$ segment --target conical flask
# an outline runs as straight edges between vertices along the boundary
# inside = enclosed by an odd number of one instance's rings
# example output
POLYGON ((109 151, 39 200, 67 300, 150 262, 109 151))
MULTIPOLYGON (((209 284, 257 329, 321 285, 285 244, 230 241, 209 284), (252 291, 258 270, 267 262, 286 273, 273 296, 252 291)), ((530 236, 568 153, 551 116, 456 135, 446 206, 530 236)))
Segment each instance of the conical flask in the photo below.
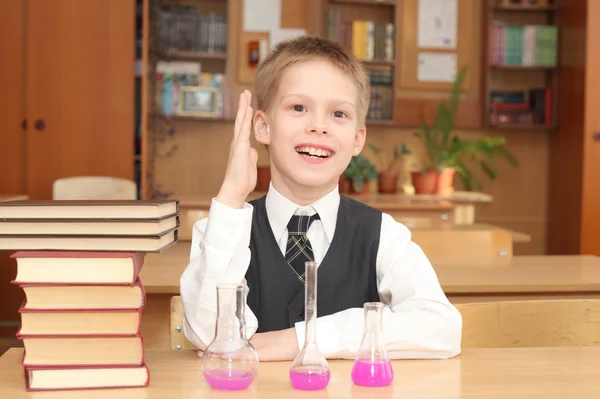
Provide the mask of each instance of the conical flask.
POLYGON ((355 359, 351 375, 353 382, 358 385, 371 387, 388 386, 393 380, 393 371, 391 363, 388 356, 382 331, 382 324, 383 304, 380 302, 368 302, 364 304, 364 313, 365 329, 360 348, 355 359))
POLYGON ((245 303, 245 287, 241 285, 218 285, 217 290, 217 320, 215 338, 206 349, 202 358, 202 369, 205 379, 212 388, 226 390, 238 390, 247 388, 253 381, 258 371, 258 357, 256 351, 246 338, 244 317, 245 303))
POLYGON ((304 390, 319 390, 327 388, 330 378, 330 369, 325 357, 318 349, 316 341, 317 305, 317 262, 305 262, 305 320, 306 330, 304 346, 293 362, 289 372, 289 377, 292 385, 295 389, 304 390))

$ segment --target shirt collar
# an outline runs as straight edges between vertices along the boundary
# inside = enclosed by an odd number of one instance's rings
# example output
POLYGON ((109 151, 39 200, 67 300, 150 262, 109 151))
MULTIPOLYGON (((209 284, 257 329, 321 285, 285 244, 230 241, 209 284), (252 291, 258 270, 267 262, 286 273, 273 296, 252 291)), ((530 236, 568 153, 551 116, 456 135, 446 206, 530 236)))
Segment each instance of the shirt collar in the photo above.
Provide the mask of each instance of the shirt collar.
POLYGON ((318 213, 324 228, 327 239, 331 244, 335 230, 340 199, 339 191, 337 186, 327 194, 311 204, 306 206, 301 206, 286 198, 280 193, 270 183, 265 202, 268 219, 275 238, 278 242, 283 234, 292 215, 306 212, 309 216, 318 213))

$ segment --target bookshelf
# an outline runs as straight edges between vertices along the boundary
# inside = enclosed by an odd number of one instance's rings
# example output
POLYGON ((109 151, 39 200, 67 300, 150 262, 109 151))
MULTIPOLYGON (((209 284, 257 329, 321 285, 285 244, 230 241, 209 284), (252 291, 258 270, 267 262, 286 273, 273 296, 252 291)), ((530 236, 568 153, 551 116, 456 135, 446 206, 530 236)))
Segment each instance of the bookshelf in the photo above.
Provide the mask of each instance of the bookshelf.
POLYGON ((551 131, 557 129, 557 105, 559 66, 559 17, 560 11, 559 0, 488 0, 488 27, 487 32, 486 79, 484 119, 487 127, 509 130, 551 131))
POLYGON ((154 178, 157 157, 170 156, 179 148, 173 141, 173 137, 179 130, 190 129, 189 123, 224 123, 233 121, 230 117, 228 79, 230 66, 228 37, 230 0, 140 0, 148 3, 148 32, 146 38, 147 70, 144 78, 148 86, 146 93, 147 111, 147 128, 143 141, 146 149, 144 154, 136 157, 143 166, 140 173, 143 183, 142 198, 159 198, 163 196, 154 178))
POLYGON ((371 102, 367 117, 367 125, 376 126, 391 126, 395 123, 396 103, 395 96, 397 83, 396 74, 398 59, 396 52, 396 46, 398 34, 399 18, 398 1, 394 0, 324 0, 324 36, 339 43, 345 48, 353 53, 364 65, 371 80, 371 102))

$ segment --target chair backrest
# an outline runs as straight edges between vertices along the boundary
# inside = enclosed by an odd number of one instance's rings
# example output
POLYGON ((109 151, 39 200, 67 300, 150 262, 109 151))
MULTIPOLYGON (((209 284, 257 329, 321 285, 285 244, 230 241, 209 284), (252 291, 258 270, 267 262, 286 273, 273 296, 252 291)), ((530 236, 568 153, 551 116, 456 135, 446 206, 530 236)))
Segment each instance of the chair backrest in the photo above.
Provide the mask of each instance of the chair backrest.
POLYGON ((513 244, 511 236, 507 231, 501 230, 417 230, 412 230, 412 240, 420 246, 434 267, 439 264, 448 265, 510 265, 513 253, 513 244))
POLYGON ((195 345, 190 342, 185 336, 183 330, 183 308, 180 296, 172 296, 170 303, 170 329, 169 327, 170 335, 170 348, 173 350, 193 350, 197 349, 195 345))
POLYGON ((589 346, 600 345, 600 299, 562 299, 558 300, 534 300, 476 303, 456 304, 463 318, 463 329, 462 348, 503 348, 526 347, 589 346))
POLYGON ((137 187, 135 182, 127 179, 104 176, 79 176, 57 179, 53 184, 53 200, 133 200, 137 199, 137 187))

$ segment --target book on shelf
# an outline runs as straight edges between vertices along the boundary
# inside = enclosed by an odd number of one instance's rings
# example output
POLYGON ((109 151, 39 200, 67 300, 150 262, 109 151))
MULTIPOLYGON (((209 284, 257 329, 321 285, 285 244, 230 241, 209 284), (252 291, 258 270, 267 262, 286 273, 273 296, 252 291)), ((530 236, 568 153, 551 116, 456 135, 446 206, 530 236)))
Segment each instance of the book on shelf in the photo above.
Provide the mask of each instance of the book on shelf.
POLYGON ((507 66, 553 67, 557 65, 558 30, 558 26, 542 25, 518 25, 495 22, 491 28, 490 43, 490 61, 492 65, 507 66))
POLYGON ((110 284, 125 285, 135 285, 144 262, 144 253, 120 252, 63 251, 17 251, 10 256, 17 261, 17 273, 13 283, 21 285, 32 284, 54 284, 67 285, 71 284, 102 285, 110 284))
POLYGON ((225 53, 227 50, 227 20, 226 15, 211 13, 209 14, 198 12, 195 7, 181 7, 177 6, 167 10, 162 10, 157 13, 157 24, 158 28, 157 32, 158 46, 163 49, 174 49, 184 51, 204 53, 225 53))
POLYGON ((327 34, 329 39, 337 42, 352 53, 357 59, 366 61, 373 60, 393 61, 394 57, 394 24, 390 23, 383 23, 365 20, 354 20, 350 21, 342 20, 340 14, 340 9, 336 7, 332 7, 328 9, 327 28, 327 34))
POLYGON ((527 90, 523 90, 503 91, 495 90, 490 93, 490 122, 494 125, 550 125, 553 123, 552 88, 532 88, 527 90))
POLYGON ((371 67, 366 68, 370 83, 370 101, 367 116, 367 121, 371 121, 392 120, 392 116, 394 100, 393 85, 393 74, 391 68, 369 66, 371 67))
POLYGON ((58 367, 28 366, 24 367, 25 377, 26 391, 44 391, 117 388, 125 388, 148 387, 150 376, 149 368, 145 364, 140 366, 83 367, 58 367))

